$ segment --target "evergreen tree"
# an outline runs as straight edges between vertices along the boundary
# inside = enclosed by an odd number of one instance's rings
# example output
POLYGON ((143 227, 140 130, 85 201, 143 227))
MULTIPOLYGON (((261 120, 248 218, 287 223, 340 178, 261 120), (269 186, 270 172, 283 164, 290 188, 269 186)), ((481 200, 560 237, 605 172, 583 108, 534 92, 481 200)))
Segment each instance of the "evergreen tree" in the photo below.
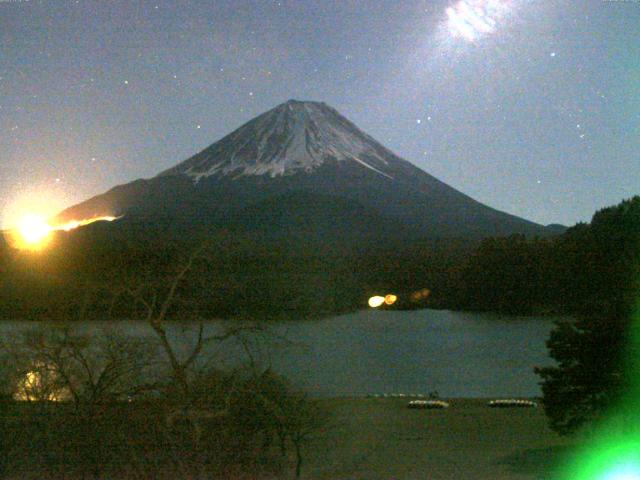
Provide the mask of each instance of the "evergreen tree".
POLYGON ((559 322, 547 342, 550 354, 557 362, 557 366, 535 369, 542 379, 543 403, 552 428, 563 434, 571 433, 586 423, 597 419, 623 400, 635 387, 635 359, 640 351, 634 330, 634 316, 640 271, 640 196, 597 212, 588 226, 580 226, 566 233, 559 245, 556 255, 566 269, 563 290, 578 313, 578 319, 572 322, 559 322))

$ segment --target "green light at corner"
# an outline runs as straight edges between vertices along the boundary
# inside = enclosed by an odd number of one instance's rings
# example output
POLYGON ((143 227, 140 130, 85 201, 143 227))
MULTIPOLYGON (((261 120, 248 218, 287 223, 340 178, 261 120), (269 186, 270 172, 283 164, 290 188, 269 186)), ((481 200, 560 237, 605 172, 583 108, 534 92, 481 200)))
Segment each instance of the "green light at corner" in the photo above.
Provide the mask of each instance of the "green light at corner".
POLYGON ((622 438, 609 438, 594 442, 589 448, 576 457, 562 478, 566 480, 640 480, 640 438, 636 437, 631 440, 622 438))

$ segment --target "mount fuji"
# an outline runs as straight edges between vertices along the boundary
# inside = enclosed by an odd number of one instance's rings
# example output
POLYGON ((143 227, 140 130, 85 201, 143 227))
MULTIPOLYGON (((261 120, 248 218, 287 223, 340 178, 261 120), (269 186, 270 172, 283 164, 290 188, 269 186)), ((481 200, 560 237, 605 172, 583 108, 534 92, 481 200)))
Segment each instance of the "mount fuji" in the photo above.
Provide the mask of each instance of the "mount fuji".
POLYGON ((119 186, 61 212, 57 218, 61 222, 109 215, 124 216, 123 222, 176 222, 181 225, 230 227, 268 235, 287 235, 291 232, 324 236, 411 237, 480 237, 515 234, 544 235, 555 233, 549 228, 488 207, 442 182, 390 151, 328 105, 318 102, 290 100, 255 118, 199 153, 150 179, 143 179, 119 186))

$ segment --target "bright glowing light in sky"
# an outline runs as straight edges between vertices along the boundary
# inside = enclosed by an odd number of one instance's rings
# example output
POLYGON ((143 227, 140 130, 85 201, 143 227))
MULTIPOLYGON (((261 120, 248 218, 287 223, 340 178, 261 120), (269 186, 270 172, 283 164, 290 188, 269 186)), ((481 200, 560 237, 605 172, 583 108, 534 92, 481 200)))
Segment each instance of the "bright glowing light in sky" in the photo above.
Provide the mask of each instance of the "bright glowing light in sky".
POLYGON ((461 0, 453 6, 446 9, 449 30, 453 36, 461 37, 468 41, 473 42, 484 36, 495 32, 499 21, 505 14, 511 2, 504 0, 461 0))

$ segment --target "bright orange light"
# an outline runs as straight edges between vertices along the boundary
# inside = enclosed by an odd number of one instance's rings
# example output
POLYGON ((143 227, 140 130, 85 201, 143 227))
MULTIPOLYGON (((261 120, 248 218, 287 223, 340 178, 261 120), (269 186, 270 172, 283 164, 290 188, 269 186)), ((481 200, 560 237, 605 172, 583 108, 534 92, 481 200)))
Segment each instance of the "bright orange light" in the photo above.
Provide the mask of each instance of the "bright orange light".
POLYGON ((384 297, 384 303, 387 305, 392 305, 396 302, 398 297, 396 295, 392 294, 389 294, 384 297))
POLYGON ((369 306, 372 308, 377 308, 384 304, 385 302, 385 297, 379 296, 372 296, 368 301, 369 306))
POLYGON ((45 219, 37 215, 26 215, 20 219, 15 230, 17 234, 17 245, 21 248, 36 250, 43 247, 47 242, 53 229, 46 221, 45 219))
POLYGON ((58 225, 51 226, 41 215, 29 214, 21 218, 10 232, 10 239, 13 246, 19 249, 28 250, 39 250, 45 247, 48 243, 53 232, 58 231, 63 231, 68 232, 74 229, 99 221, 114 221, 118 217, 105 216, 82 220, 74 220, 58 225))

